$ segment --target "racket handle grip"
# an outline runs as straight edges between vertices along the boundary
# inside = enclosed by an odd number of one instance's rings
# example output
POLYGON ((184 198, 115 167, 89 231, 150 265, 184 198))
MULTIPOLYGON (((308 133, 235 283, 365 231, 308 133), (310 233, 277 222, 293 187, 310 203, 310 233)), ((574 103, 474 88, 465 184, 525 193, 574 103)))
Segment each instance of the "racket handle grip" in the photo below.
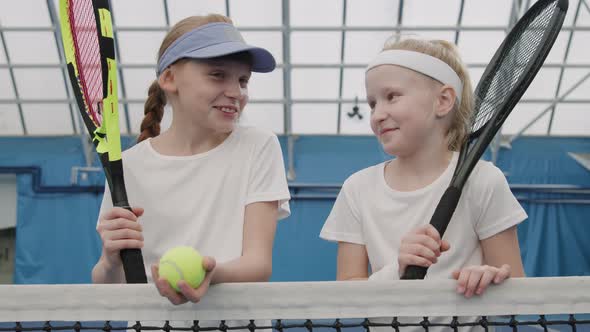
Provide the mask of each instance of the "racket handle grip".
MULTIPOLYGON (((461 188, 450 186, 446 190, 438 204, 432 217, 430 222, 440 234, 441 240, 453 215, 461 195, 461 188)), ((428 268, 419 266, 407 266, 404 273, 400 279, 404 280, 415 279, 424 279, 428 268)))
POLYGON ((123 264, 125 276, 127 283, 147 283, 147 278, 145 272, 145 268, 141 251, 140 249, 125 249, 121 250, 120 254, 123 264))
MULTIPOLYGON (((143 283, 147 283, 147 277, 145 271, 145 267, 141 250, 139 249, 124 249, 120 251, 120 255, 122 260, 125 276, 127 283, 132 284, 143 283)), ((126 206, 120 206, 130 211, 132 211, 131 207, 128 206, 128 204, 123 204, 126 206)))

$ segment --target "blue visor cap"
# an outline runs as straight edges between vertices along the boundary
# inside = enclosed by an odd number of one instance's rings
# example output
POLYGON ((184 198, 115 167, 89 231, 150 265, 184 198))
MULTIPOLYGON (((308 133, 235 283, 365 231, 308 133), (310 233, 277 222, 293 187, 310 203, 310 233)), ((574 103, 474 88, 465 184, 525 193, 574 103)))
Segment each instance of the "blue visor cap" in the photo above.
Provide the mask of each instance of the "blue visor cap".
POLYGON ((183 58, 206 59, 223 56, 245 51, 249 52, 252 56, 252 72, 270 72, 274 70, 276 66, 276 61, 270 52, 265 49, 246 44, 240 33, 233 25, 223 22, 217 22, 204 25, 186 33, 173 42, 166 50, 158 62, 157 74, 159 75, 169 66, 178 60, 183 58))

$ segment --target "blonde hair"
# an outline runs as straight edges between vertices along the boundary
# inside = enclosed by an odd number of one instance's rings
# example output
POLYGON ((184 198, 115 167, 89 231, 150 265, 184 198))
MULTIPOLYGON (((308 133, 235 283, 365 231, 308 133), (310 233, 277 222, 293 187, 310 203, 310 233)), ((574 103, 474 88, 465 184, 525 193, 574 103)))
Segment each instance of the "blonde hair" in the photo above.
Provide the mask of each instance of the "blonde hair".
MULTIPOLYGON (((160 134, 160 124, 163 116, 164 108, 167 102, 166 95, 159 85, 157 80, 153 81, 148 90, 148 95, 144 107, 144 116, 140 128, 140 134, 136 142, 140 142, 150 137, 154 137, 160 134)), ((217 22, 233 23, 228 17, 217 14, 211 14, 204 16, 194 16, 188 17, 180 21, 173 26, 163 40, 158 52, 158 61, 167 48, 177 39, 184 34, 194 29, 207 24, 217 22)))
POLYGON ((453 44, 444 40, 434 40, 406 39, 398 41, 392 38, 384 44, 383 51, 395 49, 413 51, 423 53, 437 58, 448 64, 457 74, 463 83, 463 91, 461 91, 461 100, 460 104, 456 103, 452 113, 451 123, 447 132, 447 139, 448 149, 452 151, 458 151, 466 140, 470 130, 471 118, 474 106, 473 98, 473 91, 467 67, 461 60, 457 47, 453 44))

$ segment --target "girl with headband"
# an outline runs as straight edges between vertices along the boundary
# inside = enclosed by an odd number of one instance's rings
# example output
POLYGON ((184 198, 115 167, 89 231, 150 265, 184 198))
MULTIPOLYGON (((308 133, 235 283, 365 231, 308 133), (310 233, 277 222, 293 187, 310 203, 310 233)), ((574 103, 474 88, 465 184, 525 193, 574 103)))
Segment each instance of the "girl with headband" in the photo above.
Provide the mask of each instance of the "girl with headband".
MULTIPOLYGON (((270 73, 275 67, 275 59, 266 49, 247 45, 228 17, 217 15, 189 17, 177 23, 165 37, 158 53, 157 79, 150 85, 138 143, 123 154, 125 177, 129 201, 134 205, 133 213, 121 208, 113 208, 110 199, 103 199, 97 228, 102 240, 102 254, 91 275, 94 283, 125 283, 119 251, 126 248, 142 248, 148 280, 155 283, 160 293, 173 303, 198 302, 212 283, 266 281, 271 276, 273 243, 277 221, 289 215, 289 194, 280 145, 276 136, 271 132, 257 128, 240 126, 237 122, 248 101, 248 82, 252 72, 270 73), (191 246, 205 255, 203 265, 208 274, 196 290, 183 281, 178 282, 181 293, 174 291, 164 279, 158 277, 158 261, 167 250, 177 246, 191 246), (160 134, 160 124, 166 104, 170 105, 173 118, 169 129, 160 134)), ((111 197, 106 191, 104 197, 111 197)))
POLYGON ((371 112, 370 125, 384 151, 396 158, 355 173, 346 180, 320 234, 323 239, 338 242, 337 280, 367 279, 372 280, 399 280, 408 265, 429 267, 426 278, 452 278, 457 280, 457 292, 467 297, 481 295, 490 284, 498 284, 510 277, 524 277, 516 226, 528 217, 511 192, 503 173, 490 162, 479 161, 463 190, 463 194, 443 238, 429 222, 436 206, 449 184, 457 162, 459 149, 468 135, 473 103, 473 93, 466 66, 462 62, 455 46, 445 41, 408 39, 386 44, 383 50, 370 63, 366 70, 366 93, 371 112))

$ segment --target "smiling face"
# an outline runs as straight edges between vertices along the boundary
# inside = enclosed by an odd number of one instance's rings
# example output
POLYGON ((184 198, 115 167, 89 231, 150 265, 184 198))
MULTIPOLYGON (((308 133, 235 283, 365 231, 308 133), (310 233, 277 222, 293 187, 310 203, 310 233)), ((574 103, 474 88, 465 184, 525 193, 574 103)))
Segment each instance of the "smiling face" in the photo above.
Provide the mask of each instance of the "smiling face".
POLYGON ((445 128, 440 127, 444 124, 437 118, 436 109, 438 92, 442 86, 439 82, 409 69, 394 65, 382 65, 370 69, 366 74, 366 89, 368 102, 371 109, 371 117, 370 122, 372 130, 382 145, 385 152, 391 155, 400 156, 408 155, 417 152, 429 144, 444 139, 445 128))
POLYGON ((171 102, 173 106, 175 115, 181 121, 192 124, 197 127, 218 133, 228 133, 233 130, 238 119, 248 100, 248 84, 251 74, 250 65, 245 62, 221 58, 223 59, 199 60, 183 60, 178 62, 170 67, 169 77, 162 77, 163 80, 169 79, 169 85, 161 84, 171 96, 171 102))

